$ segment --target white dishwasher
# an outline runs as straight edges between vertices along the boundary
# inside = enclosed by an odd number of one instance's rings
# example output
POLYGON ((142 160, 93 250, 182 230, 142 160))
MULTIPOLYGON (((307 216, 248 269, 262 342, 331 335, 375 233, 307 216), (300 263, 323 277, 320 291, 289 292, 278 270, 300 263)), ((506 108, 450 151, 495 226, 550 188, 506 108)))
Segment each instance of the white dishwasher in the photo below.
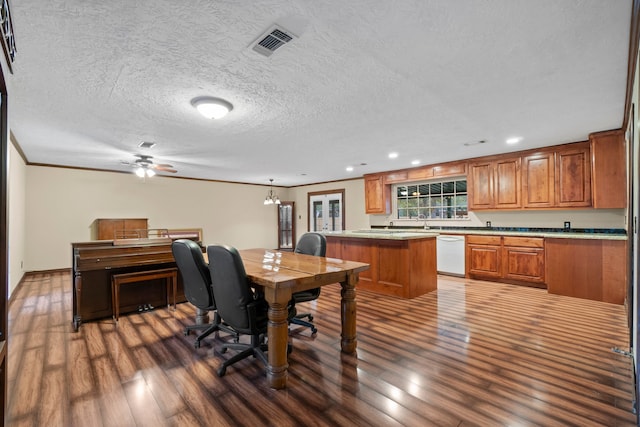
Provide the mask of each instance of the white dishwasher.
POLYGON ((465 277, 465 235, 440 235, 436 237, 437 247, 437 269, 438 273, 465 277))

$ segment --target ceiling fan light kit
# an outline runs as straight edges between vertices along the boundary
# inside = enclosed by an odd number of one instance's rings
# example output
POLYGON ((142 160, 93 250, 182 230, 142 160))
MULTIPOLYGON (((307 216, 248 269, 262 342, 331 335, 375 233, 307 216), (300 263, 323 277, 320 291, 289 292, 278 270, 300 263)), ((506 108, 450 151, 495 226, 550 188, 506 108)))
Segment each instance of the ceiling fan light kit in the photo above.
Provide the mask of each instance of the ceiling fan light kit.
POLYGON ((174 169, 173 170, 173 166, 169 164, 157 164, 152 161, 153 157, 148 155, 137 154, 136 157, 139 157, 133 163, 123 162, 123 164, 131 166, 135 168, 135 174, 142 178, 146 176, 150 178, 156 175, 156 171, 175 173, 178 171, 174 169))
POLYGON ((212 119, 219 119, 225 116, 233 109, 233 105, 227 101, 219 98, 209 97, 199 97, 193 99, 191 103, 205 118, 212 119))
POLYGON ((156 174, 154 170, 147 168, 149 167, 140 167, 135 170, 136 175, 142 178, 147 177, 152 177, 156 174))

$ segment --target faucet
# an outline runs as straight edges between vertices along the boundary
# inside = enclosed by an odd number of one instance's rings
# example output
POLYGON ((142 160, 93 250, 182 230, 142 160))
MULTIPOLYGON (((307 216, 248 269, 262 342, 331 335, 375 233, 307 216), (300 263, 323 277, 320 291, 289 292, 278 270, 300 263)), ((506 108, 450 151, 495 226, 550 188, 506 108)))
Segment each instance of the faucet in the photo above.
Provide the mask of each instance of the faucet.
POLYGON ((430 228, 428 224, 428 220, 426 216, 424 214, 420 214, 416 217, 416 221, 424 220, 423 227, 424 230, 429 230, 430 228))

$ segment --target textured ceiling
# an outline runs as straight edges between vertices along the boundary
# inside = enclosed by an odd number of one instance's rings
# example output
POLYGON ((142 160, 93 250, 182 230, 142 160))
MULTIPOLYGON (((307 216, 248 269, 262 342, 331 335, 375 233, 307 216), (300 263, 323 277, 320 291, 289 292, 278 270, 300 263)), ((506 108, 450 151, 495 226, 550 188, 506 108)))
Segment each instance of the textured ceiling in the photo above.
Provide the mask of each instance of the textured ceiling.
POLYGON ((13 76, 9 77, 10 126, 29 162, 124 171, 133 170, 121 161, 134 161, 134 154, 151 154, 158 163, 171 163, 178 171, 176 176, 266 184, 271 177, 276 185, 288 186, 357 177, 365 173, 410 167, 412 159, 427 164, 584 140, 590 132, 619 128, 623 119, 632 0, 460 0, 240 1, 113 0, 106 2, 79 0, 22 0, 11 2, 17 50, 13 76), (268 58, 255 53, 249 46, 275 23, 298 36, 268 58), (197 96, 217 96, 235 105, 229 116, 217 121, 204 119, 189 103, 197 96), (519 145, 505 145, 506 137, 523 137, 519 145), (136 147, 143 140, 157 143, 151 150, 136 147), (400 153, 396 160, 386 157, 391 150, 400 153), (464 146, 479 139, 487 144, 464 146))

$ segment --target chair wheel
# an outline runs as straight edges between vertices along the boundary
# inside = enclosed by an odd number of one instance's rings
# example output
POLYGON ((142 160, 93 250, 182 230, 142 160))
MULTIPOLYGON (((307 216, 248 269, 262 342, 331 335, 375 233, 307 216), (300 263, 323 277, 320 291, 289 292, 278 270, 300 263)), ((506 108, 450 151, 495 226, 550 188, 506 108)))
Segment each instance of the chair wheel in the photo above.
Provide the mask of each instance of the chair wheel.
POLYGON ((223 347, 220 349, 220 353, 224 354, 225 353, 226 353, 228 349, 226 348, 228 347, 223 347))
POLYGON ((196 340, 194 343, 194 347, 196 348, 200 348, 201 344, 200 341, 196 340))
POLYGON ((217 370, 217 375, 220 377, 224 376, 226 372, 226 368, 224 365, 217 370))
POLYGON ((313 327, 311 329, 312 334, 316 334, 317 332, 317 328, 313 327))
POLYGON ((313 321, 313 316, 312 315, 308 315, 308 318, 310 322, 313 321))
POLYGON ((190 332, 189 330, 185 329, 183 332, 184 336, 188 336, 190 332))

